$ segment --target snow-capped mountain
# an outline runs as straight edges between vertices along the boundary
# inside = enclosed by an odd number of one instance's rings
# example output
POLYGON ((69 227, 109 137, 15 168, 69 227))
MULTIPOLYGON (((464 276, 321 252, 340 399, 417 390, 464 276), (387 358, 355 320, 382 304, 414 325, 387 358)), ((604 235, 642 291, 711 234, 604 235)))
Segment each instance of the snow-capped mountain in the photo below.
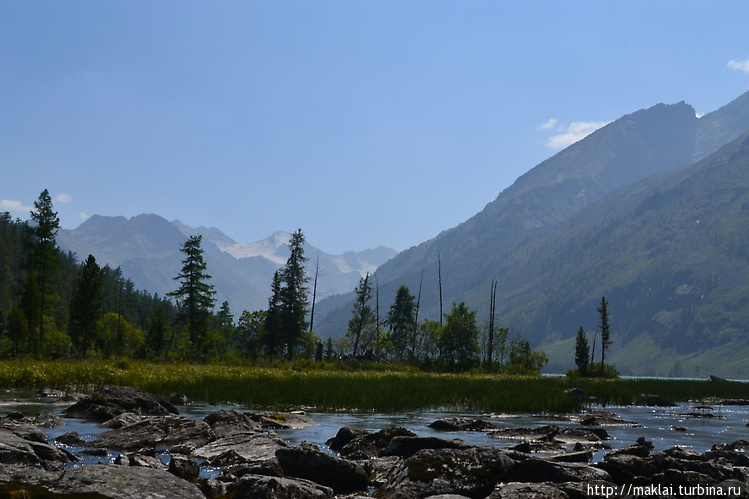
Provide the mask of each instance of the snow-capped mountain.
MULTIPOLYGON (((211 283, 215 286, 217 303, 228 301, 233 313, 238 316, 242 310, 252 311, 266 308, 274 271, 284 265, 289 253, 288 244, 291 234, 287 232, 277 232, 262 240, 248 244, 238 243, 217 228, 191 227, 177 220, 170 222, 158 215, 144 214, 128 219, 124 217, 93 216, 73 230, 61 230, 56 240, 62 249, 74 252, 81 261, 91 254, 95 256, 99 264, 121 268, 124 276, 132 280, 136 288, 163 295, 178 288, 174 278, 179 271, 183 256, 180 249, 188 236, 203 234, 202 246, 208 273, 212 276, 211 283)), ((384 247, 357 252, 351 251, 341 255, 331 255, 307 243, 304 251, 308 259, 308 274, 313 275, 318 267, 317 299, 353 290, 362 276, 373 271, 396 254, 395 250, 384 247)))

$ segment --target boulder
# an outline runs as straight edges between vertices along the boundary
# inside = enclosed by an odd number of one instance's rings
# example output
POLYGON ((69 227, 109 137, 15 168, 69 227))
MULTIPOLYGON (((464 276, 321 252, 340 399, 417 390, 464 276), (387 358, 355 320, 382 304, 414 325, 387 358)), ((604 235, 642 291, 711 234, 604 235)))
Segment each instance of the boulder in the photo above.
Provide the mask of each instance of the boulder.
POLYGON ((100 422, 108 421, 120 414, 127 412, 144 415, 164 416, 170 414, 180 414, 175 406, 161 396, 146 393, 137 388, 117 386, 104 386, 86 398, 79 401, 63 411, 67 416, 100 422))
POLYGON ((523 461, 519 462, 508 471, 505 477, 505 482, 526 482, 530 483, 549 482, 553 483, 574 482, 589 482, 597 480, 606 481, 611 481, 610 475, 604 470, 590 466, 586 464, 558 462, 535 457, 531 457, 523 461))
POLYGON ((551 484, 541 483, 503 483, 497 487, 493 493, 486 499, 512 499, 516 498, 541 499, 567 499, 570 497, 567 493, 551 484))
POLYGON ((275 459, 277 450, 287 445, 282 441, 258 432, 247 432, 243 433, 236 433, 216 440, 194 449, 190 457, 207 460, 214 466, 223 466, 244 463, 260 462, 275 459))
POLYGON ((200 466, 195 460, 174 456, 173 456, 169 462, 168 471, 178 477, 190 481, 197 481, 200 476, 200 466))
POLYGON ((303 446, 296 447, 289 447, 278 449, 275 454, 285 475, 310 480, 316 483, 330 487, 337 494, 361 491, 366 490, 368 485, 368 475, 362 466, 356 462, 340 458, 321 452, 310 446, 303 446))
POLYGON ((334 493, 332 489, 304 479, 294 478, 271 477, 263 475, 248 474, 240 478, 235 482, 225 487, 226 493, 221 495, 238 499, 297 499, 301 498, 310 499, 334 499, 334 493))
POLYGON ((390 443, 393 438, 398 437, 416 437, 416 433, 401 427, 383 429, 375 433, 369 433, 356 437, 350 441, 339 450, 341 456, 351 459, 367 459, 381 456, 383 451, 390 443))
POLYGON ((491 447, 481 447, 476 446, 460 449, 429 449, 420 451, 396 466, 388 476, 386 481, 376 494, 380 498, 401 498, 426 497, 439 494, 457 494, 472 497, 485 497, 492 493, 497 483, 505 481, 506 474, 517 464, 504 450, 491 447))
POLYGON ((97 447, 127 451, 136 451, 142 449, 161 447, 168 449, 171 453, 187 454, 196 448, 203 446, 217 438, 207 423, 187 417, 171 415, 169 416, 153 416, 144 418, 136 423, 100 434, 92 444, 97 447))
POLYGON ((559 433, 559 428, 554 425, 547 425, 542 427, 530 428, 518 427, 498 429, 490 432, 488 436, 492 438, 508 439, 512 440, 529 441, 541 441, 552 442, 559 433))
POLYGON ((295 429, 308 427, 317 425, 317 423, 310 418, 302 411, 294 411, 290 412, 277 412, 255 413, 249 413, 248 416, 256 422, 260 424, 263 429, 275 430, 276 429, 295 429))
POLYGON ((65 445, 73 447, 84 447, 87 443, 79 437, 78 433, 74 431, 70 431, 63 434, 55 438, 55 442, 65 445))
POLYGON ((652 394, 642 394, 641 397, 644 401, 647 406, 654 407, 652 406, 661 407, 673 407, 678 405, 658 395, 652 394))
POLYGON ((452 417, 448 418, 442 418, 428 425, 431 428, 440 431, 454 432, 457 431, 488 431, 497 429, 496 425, 479 419, 466 417, 452 417))
POLYGON ((53 415, 47 411, 41 411, 35 419, 34 417, 33 424, 38 427, 49 428, 54 428, 63 425, 64 421, 59 416, 53 415))
POLYGON ((51 470, 60 469, 65 465, 78 461, 77 457, 68 451, 35 439, 24 438, 23 433, 18 434, 6 429, 0 429, 0 463, 6 464, 29 465, 38 466, 51 470))
POLYGON ((452 440, 448 440, 435 437, 401 436, 396 436, 390 440, 389 444, 380 452, 380 456, 386 457, 389 456, 395 456, 404 458, 408 458, 417 452, 424 449, 453 449, 470 447, 463 441, 458 439, 452 440))
POLYGON ((329 439, 326 443, 330 449, 339 452, 343 449, 343 447, 357 437, 362 437, 371 433, 364 430, 357 429, 346 427, 344 427, 339 429, 335 437, 329 439))
POLYGON ((96 497, 119 499, 167 498, 174 499, 205 499, 205 497, 196 485, 175 476, 166 471, 152 468, 110 465, 90 465, 70 468, 64 471, 57 480, 48 485, 47 490, 55 494, 92 494, 100 494, 96 497))
POLYGON ((623 420, 621 417, 611 412, 598 409, 593 411, 580 419, 580 424, 586 426, 613 426, 636 425, 636 423, 623 420))
POLYGON ((263 429, 259 423, 255 421, 248 415, 238 410, 222 410, 213 413, 205 417, 204 420, 219 438, 231 435, 236 433, 251 432, 262 432, 263 429))

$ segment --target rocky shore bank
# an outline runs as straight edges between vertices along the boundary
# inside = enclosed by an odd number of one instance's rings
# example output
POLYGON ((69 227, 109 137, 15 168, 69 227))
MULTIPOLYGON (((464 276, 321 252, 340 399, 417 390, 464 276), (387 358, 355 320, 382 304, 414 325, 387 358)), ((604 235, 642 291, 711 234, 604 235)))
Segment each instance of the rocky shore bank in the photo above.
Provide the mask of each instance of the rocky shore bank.
POLYGON ((499 428, 489 421, 470 418, 443 418, 429 425, 445 437, 422 437, 405 428, 387 428, 373 432, 344 427, 321 449, 312 442, 290 447, 275 435, 276 430, 316 424, 302 413, 250 413, 234 410, 219 410, 202 419, 181 416, 174 402, 133 388, 106 387, 69 405, 63 415, 97 422, 108 429, 88 443, 71 431, 50 441, 43 430, 64 424, 60 417, 44 412, 33 418, 10 412, 0 419, 0 497, 139 498, 344 498, 367 497, 392 498, 468 498, 709 497, 749 497, 749 442, 743 440, 717 444, 702 454, 676 446, 659 452, 643 437, 624 448, 611 451, 607 427, 636 424, 607 411, 592 411, 580 416, 575 426, 562 428, 554 426, 499 428), (483 432, 500 441, 498 446, 469 445, 458 437, 466 431, 483 432), (117 455, 112 464, 79 464, 83 455, 117 455), (210 478, 200 477, 201 465, 221 470, 210 478), (597 452, 607 452, 603 459, 591 462, 597 452))

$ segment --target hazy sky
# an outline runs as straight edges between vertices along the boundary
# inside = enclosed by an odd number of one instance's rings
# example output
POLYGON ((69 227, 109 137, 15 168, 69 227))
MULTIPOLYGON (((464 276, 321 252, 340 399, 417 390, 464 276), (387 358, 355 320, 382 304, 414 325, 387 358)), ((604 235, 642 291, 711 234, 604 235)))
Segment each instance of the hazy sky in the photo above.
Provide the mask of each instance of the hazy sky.
POLYGON ((32 1, 0 1, 0 209, 24 220, 43 188, 50 191, 64 228, 75 228, 91 214, 132 216, 150 212, 194 226, 214 226, 243 244, 259 240, 276 231, 302 228, 309 242, 331 254, 385 245, 402 251, 472 217, 524 172, 600 125, 656 103, 688 102, 700 115, 714 110, 749 90, 749 1, 659 1, 326 1, 32 1))

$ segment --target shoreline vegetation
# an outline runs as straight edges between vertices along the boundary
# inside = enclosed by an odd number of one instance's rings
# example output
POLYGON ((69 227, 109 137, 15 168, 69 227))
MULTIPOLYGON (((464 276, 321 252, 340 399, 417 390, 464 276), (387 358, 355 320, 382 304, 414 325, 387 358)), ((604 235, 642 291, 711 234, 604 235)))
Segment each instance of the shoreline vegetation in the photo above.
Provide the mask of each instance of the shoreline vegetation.
POLYGON ((491 413, 570 413, 582 411, 588 402, 567 392, 573 388, 581 389, 597 404, 621 405, 646 404, 648 397, 654 395, 673 403, 690 401, 715 403, 722 399, 744 399, 749 397, 749 384, 736 381, 725 381, 670 379, 609 379, 499 375, 480 373, 431 373, 379 364, 357 365, 346 371, 338 364, 317 363, 295 364, 278 367, 259 367, 200 364, 164 364, 135 361, 43 361, 18 359, 0 362, 0 388, 37 390, 45 388, 86 392, 105 385, 126 385, 166 396, 185 395, 190 400, 212 403, 235 403, 258 409, 300 409, 324 412, 346 411, 403 412, 434 409, 491 413))

